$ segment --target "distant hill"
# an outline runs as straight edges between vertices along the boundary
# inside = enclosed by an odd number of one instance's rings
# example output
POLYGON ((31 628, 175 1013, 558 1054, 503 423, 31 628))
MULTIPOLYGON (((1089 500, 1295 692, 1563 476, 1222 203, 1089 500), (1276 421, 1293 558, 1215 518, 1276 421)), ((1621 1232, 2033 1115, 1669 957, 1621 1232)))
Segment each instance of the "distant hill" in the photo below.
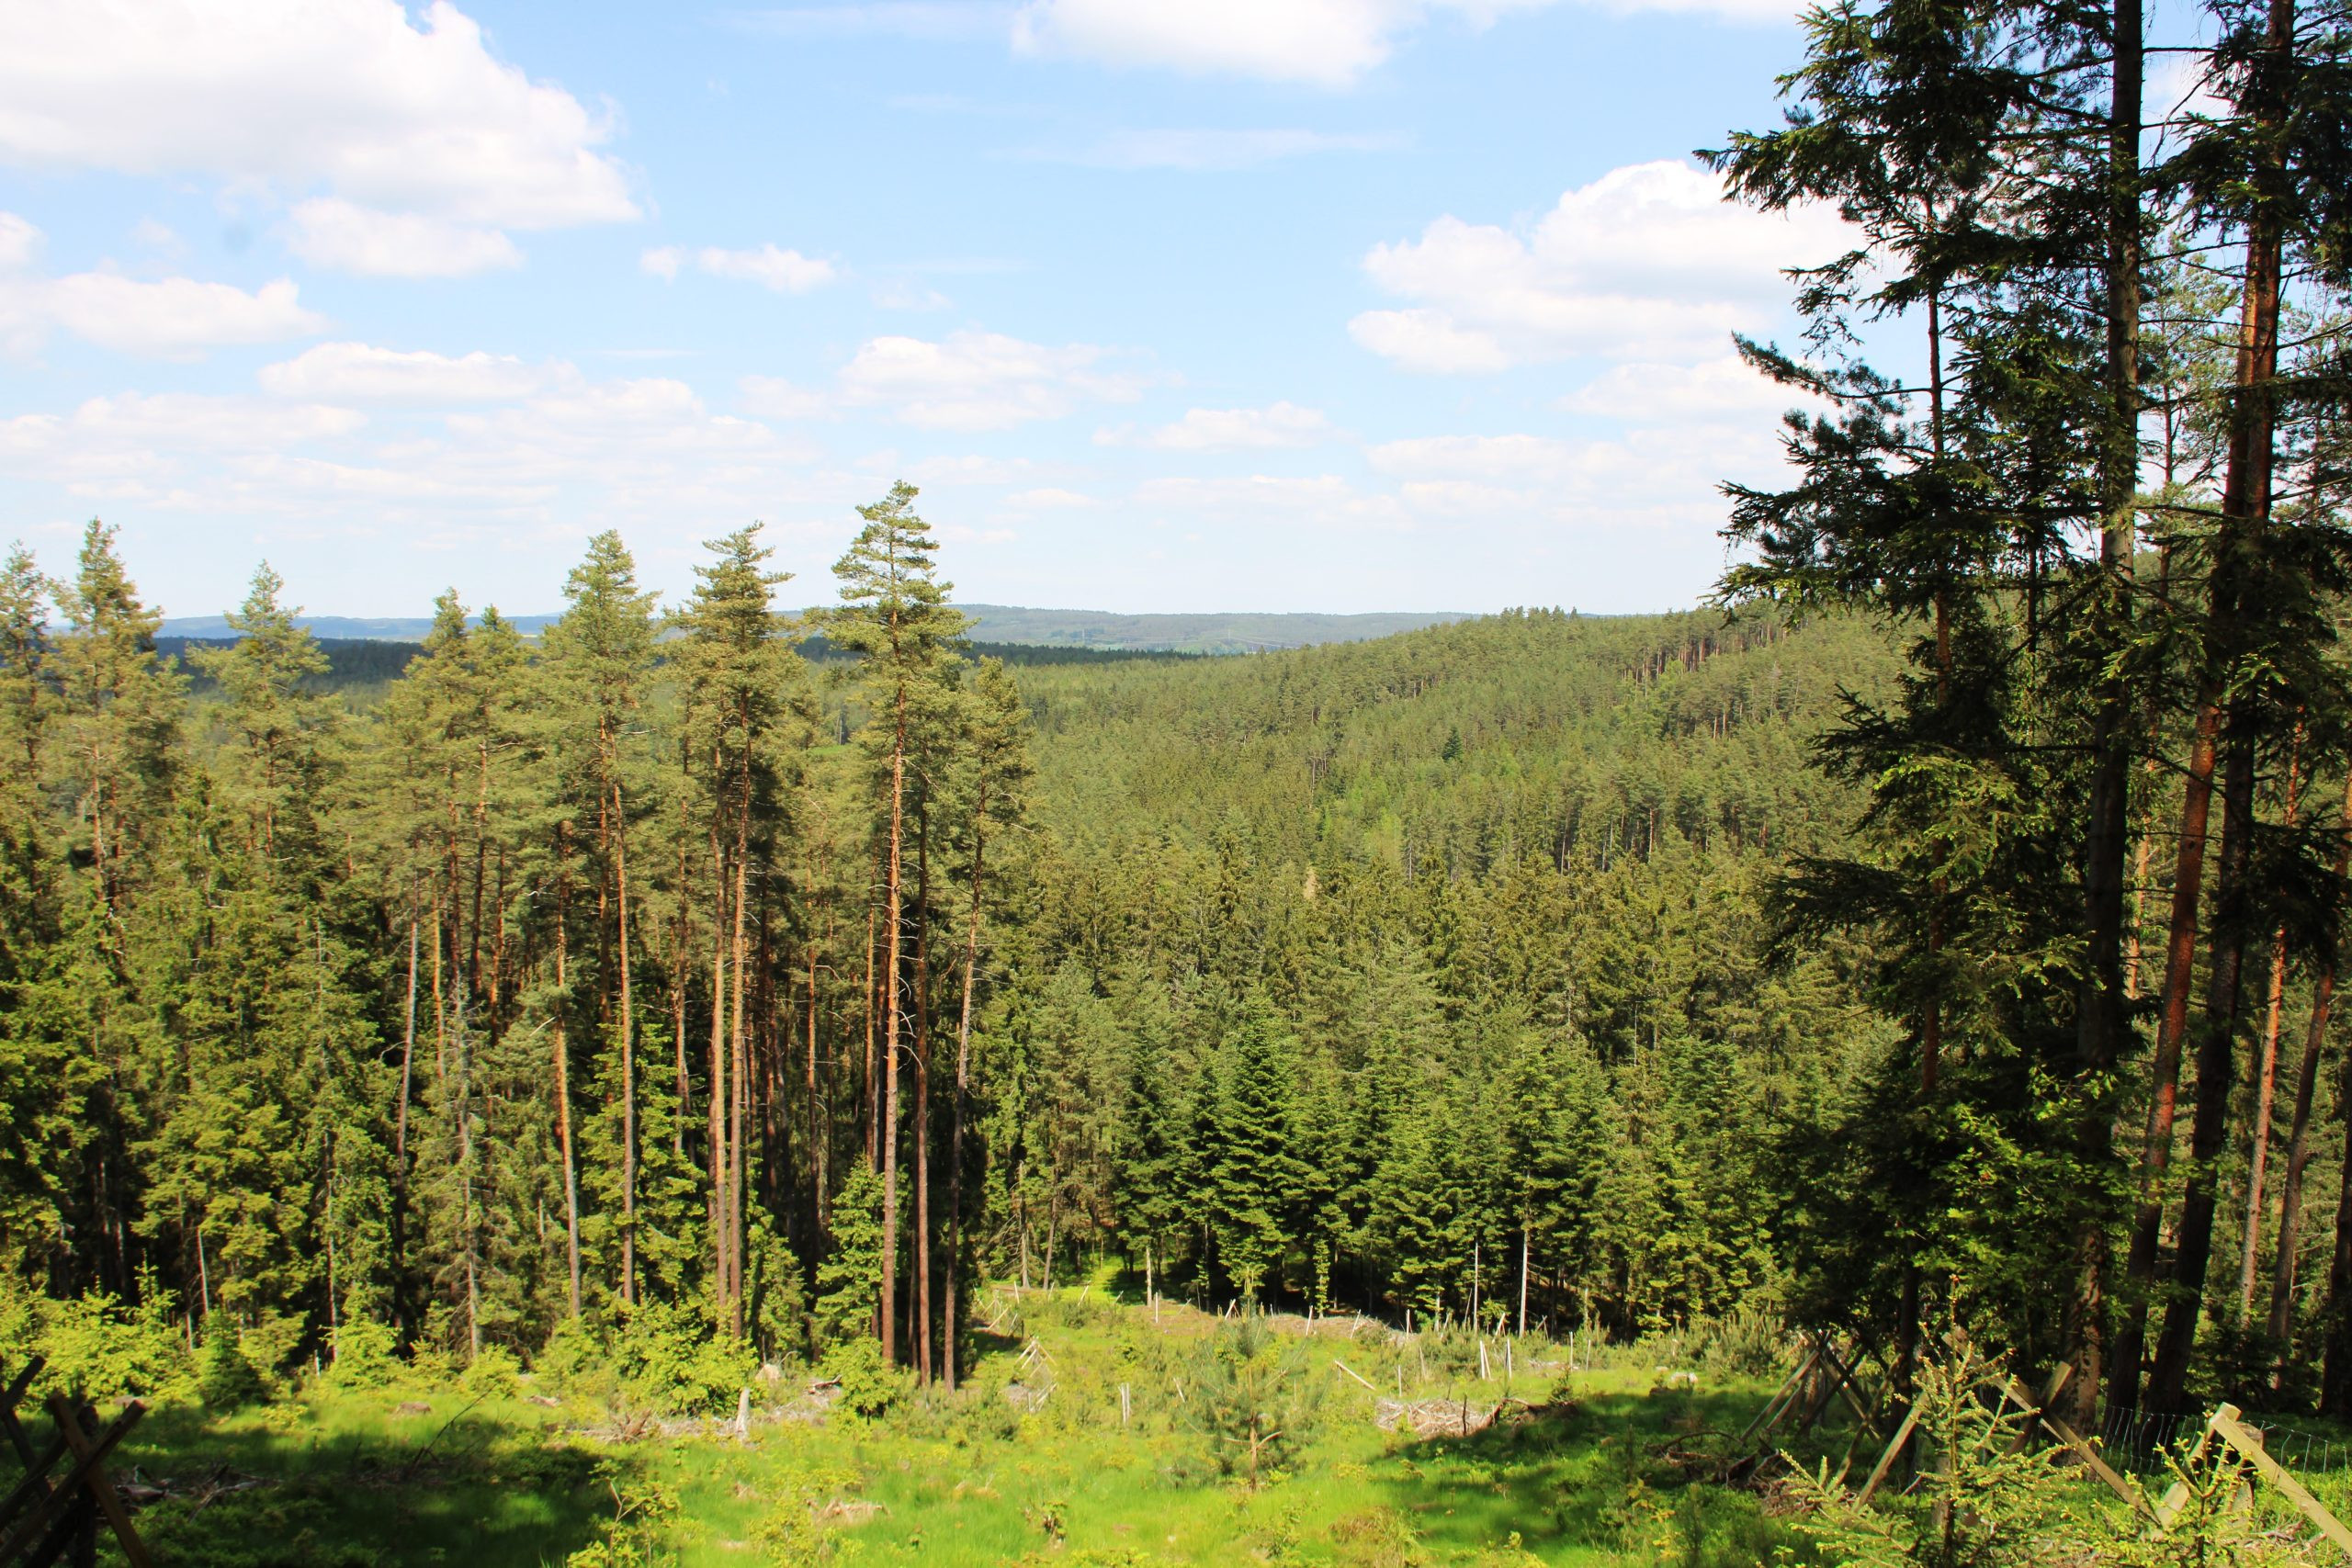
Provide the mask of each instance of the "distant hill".
MULTIPOLYGON (((1127 615, 1099 611, 967 604, 958 606, 972 617, 975 642, 1111 651, 1238 653, 1365 640, 1473 617, 1458 612, 1400 612, 1345 615, 1306 613, 1219 613, 1127 615)), ((421 641, 431 628, 430 617, 352 617, 316 615, 301 621, 321 640, 421 641)), ((233 637, 223 615, 169 617, 160 628, 165 637, 206 640, 233 637)), ((549 614, 509 616, 519 631, 534 636, 557 617, 549 614)))
POLYGON ((1029 608, 984 604, 959 605, 975 622, 973 636, 994 642, 1068 647, 1218 653, 1256 651, 1365 640, 1473 617, 1458 612, 1398 612, 1345 615, 1306 613, 1219 613, 1126 615, 1089 610, 1029 608))
MULTIPOLYGON (((422 641, 433 626, 432 617, 352 617, 327 615, 303 615, 298 621, 321 640, 361 640, 417 643, 422 641)), ((235 636, 224 615, 164 618, 158 636, 198 641, 232 640, 235 636)), ((533 637, 558 617, 554 615, 528 615, 505 617, 522 632, 533 637)), ((469 619, 478 625, 479 615, 469 619)))

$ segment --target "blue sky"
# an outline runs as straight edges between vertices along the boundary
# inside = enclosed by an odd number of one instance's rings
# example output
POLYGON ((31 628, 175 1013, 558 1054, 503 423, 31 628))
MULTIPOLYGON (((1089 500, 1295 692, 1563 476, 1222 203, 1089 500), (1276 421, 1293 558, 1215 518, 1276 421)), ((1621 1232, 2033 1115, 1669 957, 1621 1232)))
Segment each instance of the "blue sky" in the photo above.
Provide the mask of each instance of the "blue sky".
POLYGON ((1729 361, 1728 332, 1784 326, 1782 265, 1822 258, 1838 237, 1819 215, 1771 220, 1722 206, 1688 152, 1777 116, 1771 78, 1797 58, 1792 7, 1770 0, 1616 6, 1556 0, 1057 0, 733 8, 356 0, 123 0, 78 7, 0 0, 11 48, 0 78, 0 528, 62 571, 89 515, 116 524, 144 590, 176 615, 223 609, 266 556, 315 612, 416 615, 444 585, 516 613, 550 609, 587 534, 619 527, 656 586, 682 592, 704 538, 759 518, 800 602, 825 599, 857 503, 910 478, 966 600, 1119 609, 1649 609, 1690 604, 1721 570, 1719 479, 1770 477, 1778 394, 1729 361))

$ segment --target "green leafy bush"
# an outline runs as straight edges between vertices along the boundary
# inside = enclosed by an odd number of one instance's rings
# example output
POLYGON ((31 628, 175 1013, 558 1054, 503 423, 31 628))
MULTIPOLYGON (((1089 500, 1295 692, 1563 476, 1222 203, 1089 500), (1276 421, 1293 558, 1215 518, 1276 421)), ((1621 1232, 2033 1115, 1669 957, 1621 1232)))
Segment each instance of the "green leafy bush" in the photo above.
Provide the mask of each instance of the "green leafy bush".
POLYGON ((198 1393, 206 1406, 225 1413, 266 1401, 270 1396, 269 1385, 243 1351, 239 1333, 227 1324, 211 1325, 202 1343, 198 1370, 198 1393))
POLYGON ((842 1341, 826 1354, 820 1365, 820 1375, 840 1381, 841 1393, 837 1407, 865 1419, 881 1416, 912 1390, 912 1373, 886 1360, 876 1341, 865 1336, 842 1341))
POLYGON ((96 1399, 165 1396, 187 1391, 195 1368, 180 1329, 170 1320, 175 1301, 144 1275, 141 1301, 134 1306, 107 1292, 95 1292, 72 1300, 53 1300, 12 1287, 0 1306, 0 1360, 11 1373, 31 1357, 39 1354, 47 1364, 31 1390, 37 1399, 51 1392, 75 1392, 96 1399))
POLYGON ((662 1408, 684 1414, 701 1413, 732 1406, 740 1389, 751 1383, 758 1363, 749 1345, 718 1334, 706 1314, 688 1304, 650 1302, 626 1310, 627 1314, 612 1337, 611 1353, 615 1371, 636 1393, 662 1408))
POLYGON ((368 1318, 345 1320, 334 1329, 332 1339, 333 1357, 328 1372, 329 1380, 337 1386, 356 1390, 375 1390, 389 1387, 398 1380, 404 1369, 398 1357, 397 1333, 391 1326, 368 1318))

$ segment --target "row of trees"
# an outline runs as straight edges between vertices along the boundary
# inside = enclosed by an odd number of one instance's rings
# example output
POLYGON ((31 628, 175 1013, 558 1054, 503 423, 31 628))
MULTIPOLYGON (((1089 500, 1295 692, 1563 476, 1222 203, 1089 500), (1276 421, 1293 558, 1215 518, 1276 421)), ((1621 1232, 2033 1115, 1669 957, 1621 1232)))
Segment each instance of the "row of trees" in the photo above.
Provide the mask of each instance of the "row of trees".
POLYGON ((72 581, 49 583, 20 548, 5 569, 6 892, 0 920, 0 1062, 10 1111, 1 1233, 13 1276, 57 1293, 175 1291, 199 1322, 222 1314, 284 1357, 356 1319, 476 1350, 492 1340, 535 1348, 556 1319, 695 1303, 719 1334, 784 1350, 805 1345, 805 1282, 823 1279, 834 1330, 869 1325, 942 1373, 968 1226, 971 1016, 989 980, 990 837, 1019 823, 1027 769, 1020 697, 1001 666, 964 664, 911 488, 877 502, 839 566, 842 604, 821 617, 866 720, 854 745, 817 746, 818 699, 754 525, 713 542, 690 598, 664 616, 617 536, 598 536, 567 583, 568 610, 534 649, 493 608, 471 623, 453 593, 382 703, 358 715, 316 687, 327 665, 265 566, 232 623, 236 642, 193 655, 203 695, 153 649, 157 618, 128 581, 108 530, 93 524, 72 581))
MULTIPOLYGON (((1738 196, 1764 207, 1834 202, 1858 236, 1851 254, 1796 276, 1808 332, 1796 351, 1747 344, 1753 363, 1833 410, 1790 419, 1791 488, 1734 491, 1732 538, 1750 552, 1724 584, 1730 602, 1861 609, 1903 629, 1910 667, 1892 694, 1856 705, 1823 750, 1826 767, 1869 789, 1861 843, 1799 868, 1796 928, 1868 932, 1878 1004, 1908 1042, 1852 1130, 1869 1175, 1825 1221, 1814 1311, 1859 1320, 1913 1353, 1925 1294, 1956 1274, 2030 1358, 2071 1360, 2076 1405, 2182 1407, 2208 1321, 2256 1337, 2236 1374, 2264 1392, 2321 1327, 2300 1312, 2310 1250, 2301 1229, 2335 977, 2348 817, 2332 805, 2352 750, 2338 630, 2352 558, 2345 442, 2352 363, 2344 318, 2352 226, 2347 15, 2288 0, 2210 5, 2211 50, 2180 51, 2208 98, 2154 106, 2141 0, 1895 0, 1816 9, 1786 124, 1713 154, 1738 196), (2301 1053, 2279 1051, 2290 996, 2304 1005, 2301 1053), (1865 347, 1915 367, 1900 378, 1874 369, 1865 347)), ((2326 1337, 2326 1403, 2352 1401, 2352 1226, 2338 1224, 2326 1337)))
POLYGON ((1046 1280, 1114 1256, 1164 1290, 1386 1312, 1529 1314, 1632 1332, 1727 1308, 1781 1278, 1770 1226, 1777 1134, 1877 1033, 1826 958, 1774 970, 1758 900, 1775 855, 1843 813, 1840 790, 1805 778, 1799 736, 1883 662, 1875 639, 1849 629, 1517 615, 1381 643, 1228 661, 1033 669, 1034 726, 1002 668, 965 662, 908 492, 869 508, 816 665, 803 661, 753 531, 718 540, 689 599, 662 615, 616 537, 598 537, 568 583, 569 609, 535 647, 493 611, 470 623, 452 597, 398 681, 337 692, 266 570, 234 623, 240 637, 173 670, 103 528, 92 528, 74 581, 49 585, 20 553, 8 569, 9 870, 0 1014, 11 1128, 4 1234, 12 1277, 55 1293, 164 1297, 279 1364, 371 1325, 461 1358, 496 1344, 528 1354, 569 1322, 788 1352, 872 1336, 900 1360, 951 1379, 978 1272, 1046 1280))

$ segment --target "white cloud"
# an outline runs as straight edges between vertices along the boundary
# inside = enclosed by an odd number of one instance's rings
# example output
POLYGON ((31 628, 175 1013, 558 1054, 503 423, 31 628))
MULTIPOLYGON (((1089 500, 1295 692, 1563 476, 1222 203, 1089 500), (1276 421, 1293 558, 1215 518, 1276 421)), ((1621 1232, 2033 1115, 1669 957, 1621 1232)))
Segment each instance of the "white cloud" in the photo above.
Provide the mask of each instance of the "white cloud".
POLYGON ((283 277, 250 293, 232 286, 177 277, 144 282, 108 273, 83 273, 49 280, 25 280, 13 288, 0 288, 0 319, 11 313, 5 295, 16 293, 18 310, 32 319, 51 321, 86 341, 129 355, 170 359, 194 359, 216 346, 268 343, 313 334, 324 329, 326 319, 300 306, 297 285, 283 277))
POLYGON ((1360 344, 1414 369, 1441 372, 1477 371, 1574 356, 1687 358, 1721 350, 1728 333, 1769 321, 1788 289, 1781 269, 1825 261, 1850 243, 1842 223, 1824 209, 1770 215, 1724 202, 1718 176, 1686 163, 1660 162, 1622 167, 1565 196, 1528 233, 1441 217, 1416 240, 1375 246, 1363 261, 1366 273, 1385 292, 1417 302, 1405 309, 1363 312, 1349 324, 1360 344))
POLYGON ((1123 130, 1111 133, 1089 148, 1074 152, 1042 152, 1035 155, 1044 160, 1116 169, 1171 169, 1188 171, 1225 171, 1252 167, 1284 159, 1324 152, 1391 151, 1404 144, 1401 138, 1389 134, 1331 133, 1301 129, 1164 129, 1123 130))
POLYGON ((1346 87, 1388 58, 1398 37, 1423 24, 1432 13, 1450 13, 1481 28, 1503 12, 1540 6, 1547 0, 1029 0, 1013 19, 1013 45, 1017 52, 1080 58, 1114 65, 1164 67, 1190 73, 1224 73, 1331 87, 1346 87))
POLYGON ((832 411, 832 400, 823 393, 800 388, 781 378, 751 375, 741 378, 739 383, 744 407, 756 417, 784 420, 793 420, 824 416, 832 411))
POLYGON ((568 367, 535 367, 516 357, 477 351, 457 357, 426 351, 401 351, 353 342, 320 344, 292 359, 267 366, 258 373, 263 389, 280 396, 348 400, 440 404, 508 400, 526 396, 557 378, 577 375, 568 367))
POLYGON ((737 23, 750 29, 794 38, 889 36, 929 41, 946 41, 1001 35, 1010 24, 1012 6, 981 0, 877 0, 874 3, 784 7, 738 14, 737 23))
POLYGON ((129 393, 89 399, 66 415, 30 414, 0 421, 0 453, 13 471, 58 482, 75 495, 166 505, 192 504, 191 465, 243 457, 301 443, 345 437, 364 425, 364 416, 350 410, 313 404, 288 404, 247 397, 129 393))
POLYGON ((833 281, 839 276, 832 264, 823 259, 805 256, 796 250, 781 249, 771 243, 753 250, 728 250, 717 247, 705 247, 695 254, 695 264, 705 274, 755 283, 777 292, 803 293, 833 281))
POLYGON ((37 226, 17 214, 0 211, 0 271, 14 271, 29 267, 42 248, 43 235, 37 226))
POLYGON ((1085 508, 1100 504, 1094 497, 1062 488, 1046 487, 1014 492, 1004 499, 1008 506, 1035 510, 1085 508))
POLYGON ((292 209, 288 227, 288 248, 311 265, 362 276, 413 277, 452 277, 521 266, 524 256, 504 232, 413 213, 384 212, 334 197, 302 201, 292 209))
POLYGON ((887 407, 903 423, 930 428, 977 431, 1006 429, 1031 421, 1065 416, 1085 401, 1133 401, 1152 378, 1103 367, 1111 351, 1080 343, 1055 348, 997 333, 966 330, 934 342, 902 336, 876 337, 865 344, 839 376, 843 401, 887 407))
POLYGON ((1803 395, 1761 375, 1736 355, 1727 355, 1690 367, 1640 363, 1620 364, 1557 402, 1566 412, 1645 423, 1690 423, 1753 417, 1766 419, 1810 400, 1803 395))
MULTIPOLYGON (((0 0, 0 160, 32 169, 103 169, 138 175, 199 175, 293 198, 322 194, 382 215, 409 214, 477 231, 537 230, 629 220, 639 215, 623 166, 599 149, 613 129, 566 91, 492 57, 477 23, 445 0, 433 0, 415 27, 399 0, 149 0, 141 4, 52 4, 48 0, 0 0)), ((360 259, 381 259, 381 250, 361 246, 360 259)), ((328 248, 334 265, 354 253, 328 248)))
POLYGON ((1007 486, 1046 477, 1047 469, 1030 459, 972 456, 931 457, 904 465, 895 453, 875 455, 876 459, 860 464, 885 472, 899 474, 923 486, 959 484, 1007 486))
POLYGON ((1501 479, 1526 480, 1558 477, 1568 469, 1572 458, 1568 445, 1557 439, 1521 434, 1494 436, 1445 436, 1397 440, 1368 447, 1367 458, 1377 472, 1411 478, 1491 480, 1501 479))
POLYGON ((1262 409, 1191 409, 1177 422, 1140 434, 1125 426, 1098 432, 1094 440, 1101 445, 1131 445, 1174 451, 1219 452, 1309 446, 1336 437, 1338 431, 1321 412, 1280 400, 1262 409))
POLYGON ((1460 327, 1442 310, 1419 308, 1402 310, 1362 312, 1349 322, 1350 333, 1362 346, 1414 370, 1443 374, 1499 371, 1510 367, 1515 360, 1490 332, 1460 327))
POLYGON ((649 249, 640 255, 640 269, 672 282, 689 263, 706 275, 756 283, 777 292, 804 293, 837 280, 840 270, 827 259, 808 257, 796 250, 783 249, 771 243, 755 249, 731 250, 708 246, 694 251, 675 245, 649 249))
POLYGON ((1280 522, 1408 527, 1411 520, 1394 496, 1362 491, 1341 475, 1284 476, 1255 474, 1210 478, 1176 477, 1149 479, 1136 487, 1134 499, 1143 506, 1206 514, 1213 518, 1240 515, 1280 522))

